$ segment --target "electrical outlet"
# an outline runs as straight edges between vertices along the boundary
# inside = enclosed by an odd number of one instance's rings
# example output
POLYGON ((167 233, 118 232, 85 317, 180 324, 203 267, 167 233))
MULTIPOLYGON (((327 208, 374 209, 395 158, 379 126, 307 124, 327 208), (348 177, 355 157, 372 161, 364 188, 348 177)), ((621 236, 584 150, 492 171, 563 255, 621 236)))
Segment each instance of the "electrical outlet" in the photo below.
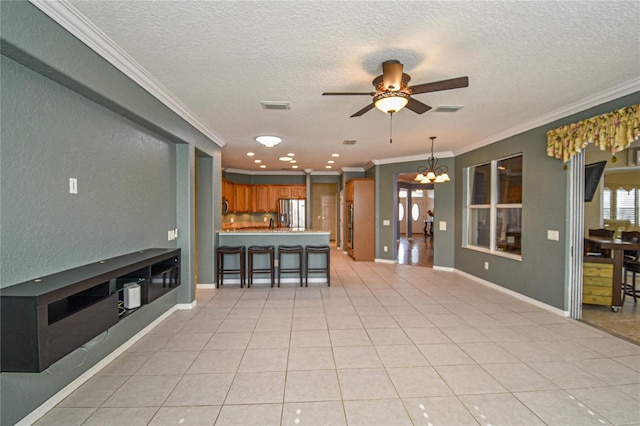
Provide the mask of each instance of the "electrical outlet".
POLYGON ((168 241, 171 241, 173 238, 172 239, 173 235, 173 230, 169 230, 168 233, 168 241))
POLYGON ((234 223, 234 219, 232 216, 230 219, 230 223, 234 223))
POLYGON ((390 226, 390 220, 386 219, 384 220, 383 221, 383 226, 390 226))
POLYGON ((547 238, 548 240, 559 241, 559 231, 555 230, 547 230, 547 238))
POLYGON ((267 218, 266 215, 263 219, 263 222, 267 222, 267 218))
POLYGON ((485 261, 484 264, 484 268, 485 270, 489 270, 489 262, 485 261))
POLYGON ((447 222, 445 221, 439 221, 439 230, 442 231, 446 231, 447 227, 447 222))
POLYGON ((384 246, 383 249, 384 252, 388 252, 388 246, 384 246))

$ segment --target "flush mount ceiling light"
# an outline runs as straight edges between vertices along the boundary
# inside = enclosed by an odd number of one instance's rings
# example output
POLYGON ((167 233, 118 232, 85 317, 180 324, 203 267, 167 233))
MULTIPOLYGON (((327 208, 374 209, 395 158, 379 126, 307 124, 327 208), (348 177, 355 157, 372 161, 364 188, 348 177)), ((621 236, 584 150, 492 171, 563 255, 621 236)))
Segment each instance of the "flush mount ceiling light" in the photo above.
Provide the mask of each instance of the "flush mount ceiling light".
POLYGON ((440 183, 449 181, 448 168, 446 165, 438 165, 438 159, 434 157, 434 141, 436 137, 432 136, 431 138, 431 154, 427 161, 427 166, 421 166, 417 168, 418 174, 415 179, 421 183, 440 183))
POLYGON ((293 157, 296 155, 293 153, 288 153, 287 156, 289 157, 293 157))
POLYGON ((256 141, 261 144, 267 147, 272 147, 282 142, 282 138, 275 136, 270 136, 266 135, 264 136, 259 136, 255 138, 256 141))
POLYGON ((251 157, 255 155, 255 153, 251 152, 247 152, 247 153, 246 155, 251 157))
POLYGON ((266 165, 262 164, 258 167, 265 169, 264 168, 268 167, 266 165))
POLYGON ((287 156, 281 156, 283 157, 279 157, 280 162, 281 161, 285 161, 288 162, 292 160, 292 158, 287 156))
POLYGON ((333 157, 337 157, 341 156, 337 153, 334 153, 330 155, 333 157))

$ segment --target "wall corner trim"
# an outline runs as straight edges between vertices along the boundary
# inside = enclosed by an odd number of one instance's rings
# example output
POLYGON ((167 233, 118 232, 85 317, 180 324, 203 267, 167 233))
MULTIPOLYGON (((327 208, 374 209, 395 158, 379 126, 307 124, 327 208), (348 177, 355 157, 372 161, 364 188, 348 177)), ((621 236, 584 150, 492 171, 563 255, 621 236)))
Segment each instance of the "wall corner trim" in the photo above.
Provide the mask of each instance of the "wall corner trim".
POLYGON ((496 284, 460 270, 456 269, 455 272, 479 283, 498 291, 502 292, 518 299, 536 306, 550 312, 561 316, 567 318, 570 316, 570 311, 562 310, 519 293, 496 284))
POLYGON ((17 423, 16 426, 28 426, 34 423, 81 386, 105 367, 128 349, 178 309, 178 305, 175 305, 160 316, 147 326, 89 369, 66 386, 17 423))

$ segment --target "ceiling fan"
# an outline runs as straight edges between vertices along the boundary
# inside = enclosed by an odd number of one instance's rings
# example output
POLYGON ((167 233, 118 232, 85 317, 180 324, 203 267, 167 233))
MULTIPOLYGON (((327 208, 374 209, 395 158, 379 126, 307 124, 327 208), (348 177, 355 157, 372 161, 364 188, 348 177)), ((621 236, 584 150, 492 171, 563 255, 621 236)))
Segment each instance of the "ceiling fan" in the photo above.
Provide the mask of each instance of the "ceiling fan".
POLYGON ((386 113, 394 113, 405 107, 418 114, 430 111, 431 107, 411 97, 412 95, 459 88, 468 87, 468 76, 411 86, 407 86, 412 77, 403 72, 403 65, 397 60, 388 60, 382 63, 383 74, 375 78, 372 83, 376 90, 375 92, 323 92, 323 96, 346 95, 367 95, 372 96, 372 103, 354 114, 350 117, 359 117, 375 107, 386 113))

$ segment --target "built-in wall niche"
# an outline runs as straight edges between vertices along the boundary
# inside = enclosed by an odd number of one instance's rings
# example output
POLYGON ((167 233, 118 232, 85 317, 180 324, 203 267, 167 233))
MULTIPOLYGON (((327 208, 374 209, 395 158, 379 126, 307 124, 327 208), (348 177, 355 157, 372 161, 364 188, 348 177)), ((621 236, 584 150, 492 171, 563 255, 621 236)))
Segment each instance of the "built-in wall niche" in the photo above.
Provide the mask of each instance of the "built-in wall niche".
POLYGON ((2 344, 0 348, 0 372, 42 372, 50 365, 61 359, 130 315, 180 285, 180 249, 148 249, 75 268, 3 288, 0 294, 0 328, 2 344), (123 311, 123 289, 128 282, 140 285, 141 306, 123 311))

